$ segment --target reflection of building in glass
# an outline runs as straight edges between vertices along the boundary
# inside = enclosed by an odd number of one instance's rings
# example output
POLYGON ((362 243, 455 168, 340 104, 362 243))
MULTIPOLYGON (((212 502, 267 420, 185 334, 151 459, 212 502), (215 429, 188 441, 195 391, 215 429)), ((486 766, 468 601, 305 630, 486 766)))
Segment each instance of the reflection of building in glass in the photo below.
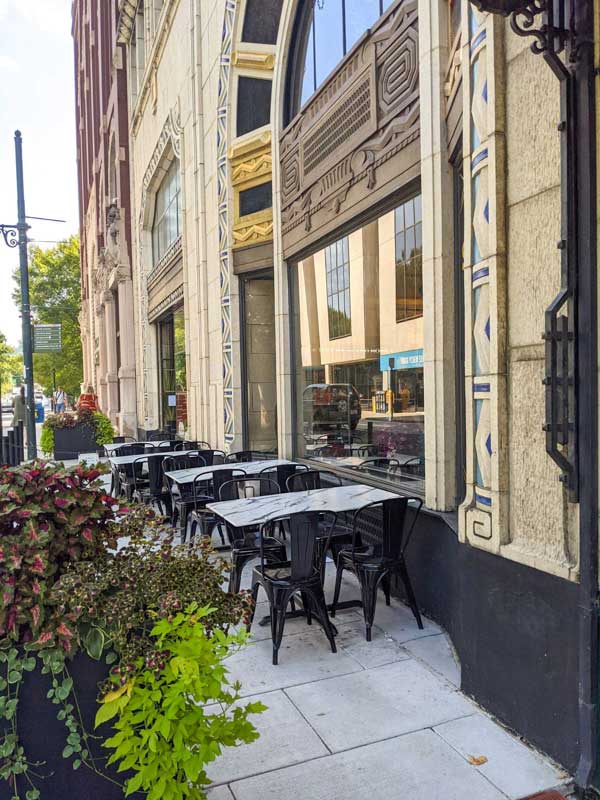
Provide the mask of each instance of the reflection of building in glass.
POLYGON ((378 219, 300 262, 292 271, 297 307, 297 397, 303 400, 298 402, 297 445, 300 453, 309 454, 325 449, 329 455, 346 456, 359 450, 387 458, 400 455, 414 459, 412 472, 424 473, 424 408, 421 231, 421 195, 415 195, 378 219))

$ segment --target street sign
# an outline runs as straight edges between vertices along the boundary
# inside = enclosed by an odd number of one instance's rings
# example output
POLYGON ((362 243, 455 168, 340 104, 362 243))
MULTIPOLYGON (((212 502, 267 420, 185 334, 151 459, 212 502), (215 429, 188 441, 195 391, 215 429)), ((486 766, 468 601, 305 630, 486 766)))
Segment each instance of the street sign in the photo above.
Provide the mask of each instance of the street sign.
POLYGON ((60 323, 58 324, 33 324, 33 352, 38 353, 61 352, 62 348, 62 327, 60 323))

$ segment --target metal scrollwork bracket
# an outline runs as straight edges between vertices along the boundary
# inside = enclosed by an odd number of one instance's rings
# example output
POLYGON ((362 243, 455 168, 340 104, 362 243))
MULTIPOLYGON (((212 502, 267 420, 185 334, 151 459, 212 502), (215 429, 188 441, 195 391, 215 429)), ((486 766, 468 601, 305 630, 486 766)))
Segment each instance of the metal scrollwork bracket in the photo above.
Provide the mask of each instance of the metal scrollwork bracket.
POLYGON ((0 224, 0 232, 4 239, 6 245, 11 248, 17 248, 19 241, 19 233, 17 225, 4 225, 0 224))

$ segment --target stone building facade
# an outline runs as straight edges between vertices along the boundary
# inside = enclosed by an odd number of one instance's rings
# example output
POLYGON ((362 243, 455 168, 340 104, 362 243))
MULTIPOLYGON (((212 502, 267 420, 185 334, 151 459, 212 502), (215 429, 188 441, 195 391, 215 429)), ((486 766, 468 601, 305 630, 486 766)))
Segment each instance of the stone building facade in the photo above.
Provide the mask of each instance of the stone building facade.
POLYGON ((321 458, 344 479, 357 479, 348 458, 389 457, 394 468, 384 476, 361 472, 361 479, 410 491, 426 500, 410 557, 420 602, 448 629, 462 662, 463 688, 511 726, 574 771, 581 756, 578 743, 579 684, 580 507, 546 451, 545 350, 541 337, 546 313, 561 287, 561 165, 559 81, 502 17, 482 12, 465 0, 318 0, 119 0, 118 38, 127 60, 132 280, 138 436, 164 429, 229 450, 271 450, 318 465, 321 458))
POLYGON ((90 383, 97 393, 101 409, 108 415, 121 433, 130 435, 136 432, 136 379, 133 320, 133 288, 131 272, 131 220, 129 198, 129 149, 125 60, 125 48, 117 42, 118 7, 116 2, 97 3, 92 0, 76 0, 73 5, 73 33, 75 49, 75 68, 82 288, 82 309, 80 318, 84 361, 84 387, 90 383))

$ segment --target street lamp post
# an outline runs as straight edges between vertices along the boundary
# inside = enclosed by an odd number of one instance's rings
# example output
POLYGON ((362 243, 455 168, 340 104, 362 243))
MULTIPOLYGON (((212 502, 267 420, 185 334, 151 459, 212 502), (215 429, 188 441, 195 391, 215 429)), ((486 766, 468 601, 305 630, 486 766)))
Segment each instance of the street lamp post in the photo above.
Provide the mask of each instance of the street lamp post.
POLYGON ((35 406, 33 372, 32 334, 31 329, 31 315, 29 293, 27 238, 28 225, 26 219, 24 192, 22 149, 22 139, 20 131, 16 131, 14 136, 15 148, 17 190, 17 207, 18 215, 17 224, 0 224, 0 231, 7 246, 11 248, 19 247, 19 255, 21 290, 21 306, 23 349, 25 376, 26 404, 26 423, 28 450, 28 459, 34 459, 37 454, 35 418, 35 406))

